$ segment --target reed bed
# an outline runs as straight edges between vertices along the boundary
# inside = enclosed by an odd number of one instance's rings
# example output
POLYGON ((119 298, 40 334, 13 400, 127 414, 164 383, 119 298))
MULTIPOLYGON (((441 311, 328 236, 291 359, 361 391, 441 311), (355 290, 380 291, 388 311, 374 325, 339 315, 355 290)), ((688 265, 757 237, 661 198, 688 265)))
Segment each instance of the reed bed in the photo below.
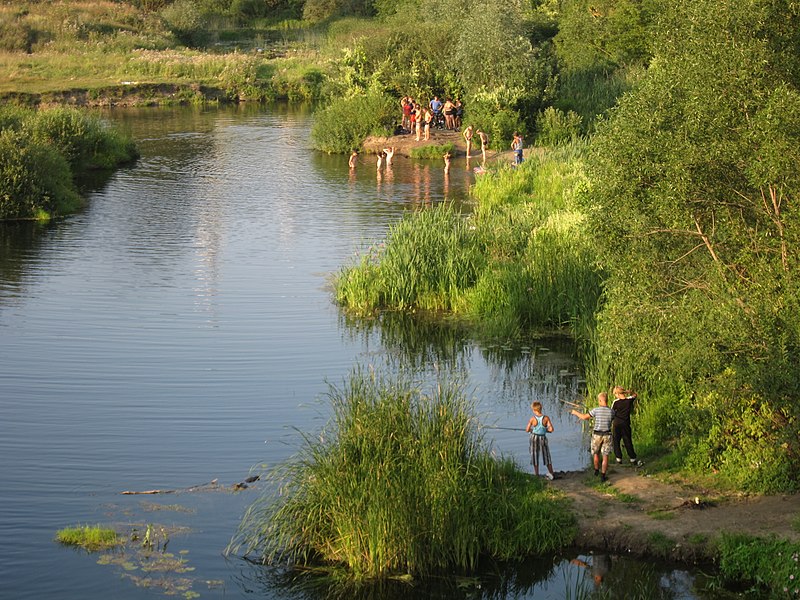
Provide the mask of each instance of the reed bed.
POLYGON ((343 268, 334 281, 335 298, 338 303, 358 313, 367 313, 382 309, 409 310, 418 308, 426 310, 451 310, 457 302, 461 291, 473 285, 482 269, 485 258, 471 223, 447 204, 421 211, 391 226, 385 242, 371 246, 356 264, 343 268))
POLYGON ((531 327, 591 327, 601 296, 603 275, 596 263, 577 196, 586 184, 583 168, 584 142, 574 142, 542 154, 536 154, 516 169, 505 168, 479 178, 472 191, 478 205, 472 218, 465 218, 446 206, 411 214, 391 229, 384 243, 371 246, 355 264, 342 269, 334 283, 336 302, 359 315, 384 310, 445 310, 464 317, 493 334, 508 334, 531 327))
POLYGON ((334 569, 344 568, 350 577, 360 580, 398 576, 422 577, 444 571, 468 572, 474 570, 483 556, 502 559, 549 552, 568 544, 574 535, 572 516, 552 498, 539 481, 519 471, 511 461, 495 458, 481 436, 471 402, 457 384, 443 382, 427 392, 400 376, 385 377, 356 368, 341 389, 331 388, 329 395, 333 411, 332 420, 319 437, 305 436, 302 450, 296 459, 276 469, 271 475, 278 486, 274 494, 264 496, 249 508, 229 551, 274 564, 299 566, 326 565, 334 569))

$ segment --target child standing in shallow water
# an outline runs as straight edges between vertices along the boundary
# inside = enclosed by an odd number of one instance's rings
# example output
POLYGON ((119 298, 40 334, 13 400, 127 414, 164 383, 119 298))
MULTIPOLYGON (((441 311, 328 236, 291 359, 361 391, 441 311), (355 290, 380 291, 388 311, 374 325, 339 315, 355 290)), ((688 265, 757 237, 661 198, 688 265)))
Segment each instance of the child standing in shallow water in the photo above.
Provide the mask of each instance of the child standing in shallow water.
POLYGON ((535 476, 539 476, 539 458, 541 453, 541 458, 547 467, 548 471, 545 477, 550 480, 554 480, 554 475, 549 447, 546 434, 555 431, 550 418, 542 414, 542 404, 536 400, 531 406, 533 414, 527 425, 525 431, 531 433, 529 445, 535 476))

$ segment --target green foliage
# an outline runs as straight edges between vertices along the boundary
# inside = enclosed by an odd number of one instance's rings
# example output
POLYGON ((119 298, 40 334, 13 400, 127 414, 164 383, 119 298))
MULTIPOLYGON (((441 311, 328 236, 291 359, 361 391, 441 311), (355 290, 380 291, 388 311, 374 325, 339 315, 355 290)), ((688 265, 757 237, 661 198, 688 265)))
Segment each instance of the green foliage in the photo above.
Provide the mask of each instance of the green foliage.
POLYGON ((593 249, 585 234, 583 217, 573 210, 575 189, 582 184, 580 146, 563 147, 551 155, 531 158, 520 167, 482 176, 472 189, 478 205, 473 219, 466 219, 445 206, 413 214, 391 228, 385 244, 374 246, 354 265, 343 269, 335 281, 336 301, 354 312, 369 313, 379 310, 447 310, 466 317, 489 332, 508 334, 522 328, 571 325, 580 320, 591 320, 599 302, 602 274, 596 267, 593 249))
POLYGON ((353 97, 336 99, 323 109, 317 112, 311 135, 314 144, 317 149, 330 153, 345 153, 360 148, 365 138, 371 135, 386 136, 392 134, 398 118, 398 111, 395 100, 383 94, 371 92, 353 97))
POLYGON ((564 112, 557 108, 549 107, 537 115, 536 124, 536 144, 542 146, 555 146, 562 142, 575 140, 580 135, 582 124, 582 118, 576 113, 572 111, 564 112))
POLYGON ((104 528, 99 525, 91 526, 86 525, 67 528, 57 531, 56 536, 56 541, 66 545, 72 545, 81 547, 89 551, 93 551, 104 550, 122 543, 118 538, 117 533, 112 529, 108 528, 104 528))
POLYGON ((453 153, 455 148, 454 143, 444 143, 446 144, 431 145, 411 148, 410 157, 416 159, 442 159, 445 153, 453 153))
POLYGON ((800 191, 800 97, 795 60, 785 62, 785 52, 800 25, 800 8, 764 0, 745 6, 735 1, 674 1, 654 46, 656 53, 647 74, 635 91, 623 97, 612 117, 602 124, 594 143, 591 185, 585 204, 601 262, 610 273, 604 310, 599 319, 598 350, 606 363, 629 374, 644 388, 666 380, 695 391, 686 411, 700 416, 691 463, 719 470, 723 479, 752 490, 794 489, 800 471, 795 399, 800 395, 800 371, 795 357, 800 346, 799 289, 794 273, 800 260, 799 215, 791 203, 800 191), (625 344, 615 340, 625 330, 625 344))
POLYGON ((641 78, 645 71, 642 67, 635 66, 615 69, 611 71, 600 68, 560 71, 553 101, 554 107, 566 113, 575 112, 582 118, 582 133, 592 133, 597 120, 605 114, 614 106, 621 95, 631 89, 641 78))
POLYGON ((98 169, 108 169, 136 158, 137 152, 131 139, 108 127, 99 118, 74 108, 56 108, 38 112, 24 124, 24 129, 34 140, 57 148, 69 162, 73 170, 98 169))
POLYGON ((138 154, 130 138, 107 126, 97 118, 76 109, 55 109, 36 111, 6 106, 0 110, 0 219, 45 219, 55 215, 73 212, 81 204, 73 182, 73 174, 87 169, 108 169, 135 158, 138 154))
POLYGON ((498 150, 508 150, 514 133, 516 131, 525 134, 526 126, 518 112, 509 108, 497 108, 497 104, 480 98, 474 98, 470 105, 466 118, 467 124, 472 124, 475 130, 482 130, 489 135, 489 147, 498 150))
POLYGON ((721 576, 730 582, 752 585, 752 593, 767 594, 761 597, 778 598, 797 597, 800 586, 800 544, 775 538, 760 538, 744 534, 723 534, 718 544, 719 566, 721 576))
POLYGON ((659 0, 568 0, 562 4, 562 11, 559 21, 559 31, 555 39, 560 61, 569 70, 575 70, 627 66, 646 63, 652 54, 649 45, 652 25, 659 8, 659 0))
POLYGON ((417 308, 429 310, 451 310, 456 302, 461 291, 473 285, 484 260, 479 240, 466 220, 451 207, 444 205, 418 212, 390 227, 385 244, 374 246, 360 260, 358 264, 344 268, 335 279, 335 294, 337 302, 356 312, 367 313, 383 309, 407 310, 417 308))
POLYGON ((338 17, 352 16, 354 15, 363 16, 372 14, 372 2, 368 0, 306 0, 304 4, 303 13, 303 18, 308 21, 314 23, 323 21, 338 17))
POLYGON ((298 458, 273 473, 282 491, 253 503, 246 515, 231 551, 255 554, 270 564, 289 562, 301 566, 320 564, 345 567, 354 579, 381 578, 400 575, 423 576, 445 569, 474 570, 482 557, 505 559, 552 551, 570 542, 574 533, 572 518, 545 490, 540 482, 520 472, 510 461, 495 458, 479 433, 472 405, 459 386, 443 381, 430 391, 421 390, 403 377, 386 378, 356 370, 341 389, 331 388, 332 419, 319 438, 308 436, 298 458))
POLYGON ((189 47, 200 47, 205 45, 210 41, 209 24, 204 14, 193 0, 177 0, 167 5, 159 12, 162 18, 181 43, 189 47))
POLYGON ((24 133, 5 128, 0 134, 0 219, 30 219, 46 217, 58 213, 69 212, 77 207, 80 201, 72 181, 72 175, 67 161, 56 148, 31 139, 24 133))

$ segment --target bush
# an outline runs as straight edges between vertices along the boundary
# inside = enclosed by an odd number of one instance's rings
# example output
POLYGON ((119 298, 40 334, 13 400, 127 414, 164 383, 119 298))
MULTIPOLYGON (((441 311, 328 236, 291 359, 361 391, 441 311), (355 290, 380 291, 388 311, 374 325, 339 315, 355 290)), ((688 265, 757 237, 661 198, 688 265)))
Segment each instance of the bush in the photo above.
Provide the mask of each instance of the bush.
POLYGON ((572 111, 565 112, 553 107, 549 107, 538 114, 536 121, 536 144, 542 146, 554 146, 560 143, 576 139, 580 135, 582 124, 582 118, 576 113, 572 111))
POLYGON ((0 130, 4 130, 8 129, 19 130, 27 119, 31 118, 34 113, 31 109, 24 108, 12 105, 0 106, 0 130))
POLYGON ((320 437, 308 436, 298 459, 273 472, 280 490, 254 503, 248 510, 231 551, 255 554, 267 563, 342 566, 356 579, 383 578, 399 575, 426 576, 444 569, 475 570, 480 557, 507 559, 556 550, 570 542, 574 534, 572 518, 561 504, 557 504, 538 481, 521 472, 509 461, 496 459, 481 438, 472 405, 459 387, 444 381, 427 393, 402 378, 384 378, 356 370, 342 389, 330 388, 333 418, 320 437))
POLYGON ((316 148, 327 153, 347 153, 360 148, 363 142, 369 135, 388 136, 393 132, 397 122, 398 109, 395 100, 384 94, 370 92, 350 98, 340 98, 318 112, 311 133, 311 137, 316 148))
POLYGON ((508 150, 515 130, 525 135, 526 129, 523 118, 515 110, 508 108, 499 109, 495 106, 485 103, 475 101, 470 104, 466 115, 465 124, 472 124, 475 130, 481 129, 489 135, 489 147, 496 150, 508 150))
POLYGON ((109 169, 123 163, 131 161, 137 157, 136 147, 130 138, 109 127, 97 117, 75 108, 55 108, 34 113, 24 124, 24 128, 33 139, 56 148, 69 162, 73 170, 77 172, 95 169, 109 169))
POLYGON ((38 219, 47 218, 55 214, 69 212, 75 209, 81 202, 72 182, 72 174, 65 158, 53 147, 31 139, 24 133, 8 129, 0 132, 0 219, 38 219))
POLYGON ((207 19, 192 0, 177 0, 161 10, 160 15, 169 28, 181 43, 189 47, 200 47, 205 45, 211 40, 207 19))
POLYGON ((58 108, 34 113, 24 124, 24 130, 35 140, 43 144, 55 146, 68 161, 74 171, 98 169, 108 169, 137 158, 137 151, 131 139, 117 131, 108 127, 99 118, 74 108, 58 108))

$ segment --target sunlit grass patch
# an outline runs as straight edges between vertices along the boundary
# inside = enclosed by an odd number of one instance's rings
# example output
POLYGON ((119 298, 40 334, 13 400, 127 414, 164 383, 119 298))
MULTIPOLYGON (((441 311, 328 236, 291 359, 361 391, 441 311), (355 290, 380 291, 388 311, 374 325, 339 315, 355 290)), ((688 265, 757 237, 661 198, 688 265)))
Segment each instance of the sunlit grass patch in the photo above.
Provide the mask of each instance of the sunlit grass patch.
POLYGON ((444 143, 446 144, 428 145, 415 147, 410 150, 410 157, 416 159, 436 159, 441 160, 446 152, 452 154, 456 146, 452 143, 444 143))

